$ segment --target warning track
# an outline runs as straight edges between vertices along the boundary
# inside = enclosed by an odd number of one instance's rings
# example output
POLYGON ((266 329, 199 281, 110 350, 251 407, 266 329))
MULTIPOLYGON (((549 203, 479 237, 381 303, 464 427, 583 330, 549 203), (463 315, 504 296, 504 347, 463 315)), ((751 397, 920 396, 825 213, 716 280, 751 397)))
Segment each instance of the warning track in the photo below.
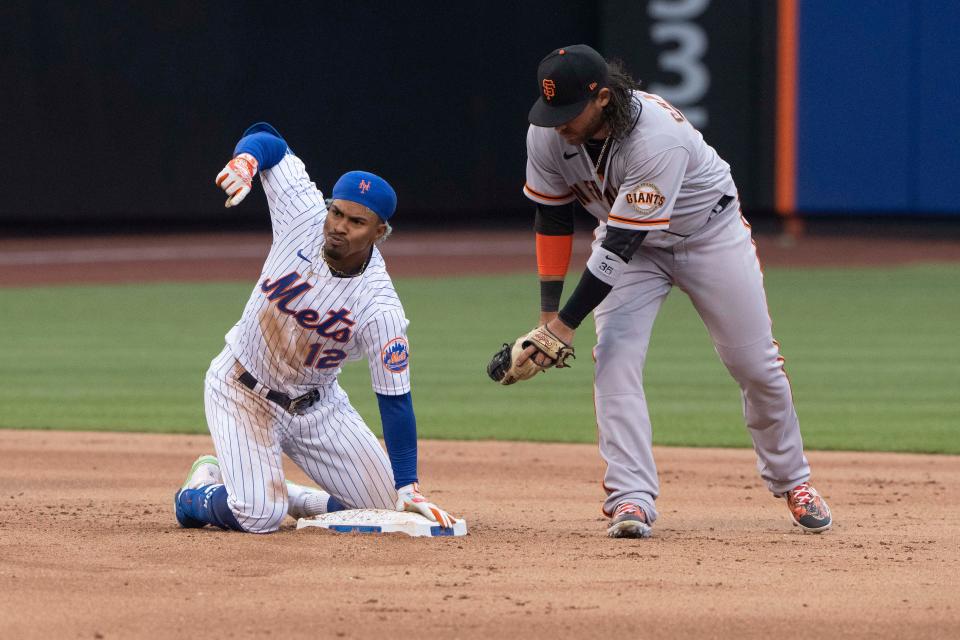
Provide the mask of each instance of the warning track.
MULTIPOLYGON (((222 234, 175 234, 156 236, 112 236, 0 239, 0 286, 31 286, 47 284, 230 280, 251 281, 257 277, 270 244, 269 233, 226 233, 222 234)), ((382 246, 391 276, 447 277, 453 275, 536 272, 533 233, 528 231, 466 232, 399 232, 382 246)), ((787 242, 776 236, 758 236, 759 257, 765 266, 846 267, 960 261, 960 242, 953 240, 913 240, 809 236, 787 242)), ((590 234, 582 233, 576 238, 572 269, 579 270, 589 252, 590 234)))

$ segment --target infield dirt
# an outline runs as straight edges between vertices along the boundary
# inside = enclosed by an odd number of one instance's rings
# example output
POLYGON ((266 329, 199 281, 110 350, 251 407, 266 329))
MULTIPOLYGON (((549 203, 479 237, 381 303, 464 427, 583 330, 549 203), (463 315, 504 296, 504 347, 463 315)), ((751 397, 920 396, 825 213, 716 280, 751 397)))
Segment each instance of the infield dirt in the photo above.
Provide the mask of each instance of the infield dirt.
MULTIPOLYGON (((896 638, 960 637, 960 458, 943 456, 813 452, 814 482, 831 502, 837 522, 832 532, 802 535, 790 522, 784 503, 771 497, 755 473, 752 451, 664 448, 656 450, 663 485, 654 537, 648 540, 614 540, 604 537, 605 519, 600 515, 602 467, 594 445, 427 441, 422 444, 421 473, 428 495, 469 522, 471 534, 463 539, 414 539, 403 536, 344 535, 312 529, 297 531, 291 518, 277 534, 264 536, 177 528, 171 498, 196 455, 213 450, 208 436, 0 431, 0 585, 0 638, 371 637, 512 638, 521 637, 772 638, 792 636, 896 638)), ((297 468, 288 468, 292 480, 306 480, 297 468)))

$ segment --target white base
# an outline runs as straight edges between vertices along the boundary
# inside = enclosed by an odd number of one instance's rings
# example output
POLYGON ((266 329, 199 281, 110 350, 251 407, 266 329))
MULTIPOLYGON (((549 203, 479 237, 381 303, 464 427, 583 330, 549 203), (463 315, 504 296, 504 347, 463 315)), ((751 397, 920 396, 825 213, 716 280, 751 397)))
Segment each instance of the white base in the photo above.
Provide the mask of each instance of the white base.
POLYGON ((452 528, 442 528, 436 523, 417 513, 372 509, 347 510, 298 519, 297 530, 309 527, 319 527, 339 533, 401 533, 414 537, 466 536, 467 532, 467 522, 462 519, 456 520, 452 528))

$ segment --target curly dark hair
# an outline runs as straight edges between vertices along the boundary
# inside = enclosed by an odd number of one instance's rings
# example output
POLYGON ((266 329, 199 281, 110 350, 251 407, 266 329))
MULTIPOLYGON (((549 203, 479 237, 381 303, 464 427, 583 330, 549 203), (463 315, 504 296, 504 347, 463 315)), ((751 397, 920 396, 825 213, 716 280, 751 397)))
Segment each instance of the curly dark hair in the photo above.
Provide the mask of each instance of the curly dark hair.
POLYGON ((625 68, 623 62, 618 59, 607 60, 609 87, 611 94, 611 98, 608 104, 603 108, 604 118, 609 125, 612 137, 617 140, 622 140, 633 128, 636 118, 636 106, 633 99, 632 92, 641 88, 640 82, 634 79, 625 68))

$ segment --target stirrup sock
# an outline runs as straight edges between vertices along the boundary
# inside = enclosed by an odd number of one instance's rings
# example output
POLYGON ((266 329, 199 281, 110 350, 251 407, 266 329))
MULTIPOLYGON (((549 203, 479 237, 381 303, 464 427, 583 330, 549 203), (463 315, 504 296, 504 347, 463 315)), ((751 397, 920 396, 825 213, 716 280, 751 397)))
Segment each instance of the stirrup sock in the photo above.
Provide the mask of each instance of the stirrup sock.
POLYGON ((327 501, 326 507, 326 511, 329 513, 345 510, 347 507, 331 495, 327 501))
POLYGON ((196 489, 182 489, 177 497, 178 504, 186 516, 198 521, 216 526, 222 529, 230 529, 238 531, 244 531, 229 507, 227 499, 227 490, 223 484, 200 487, 196 489))

